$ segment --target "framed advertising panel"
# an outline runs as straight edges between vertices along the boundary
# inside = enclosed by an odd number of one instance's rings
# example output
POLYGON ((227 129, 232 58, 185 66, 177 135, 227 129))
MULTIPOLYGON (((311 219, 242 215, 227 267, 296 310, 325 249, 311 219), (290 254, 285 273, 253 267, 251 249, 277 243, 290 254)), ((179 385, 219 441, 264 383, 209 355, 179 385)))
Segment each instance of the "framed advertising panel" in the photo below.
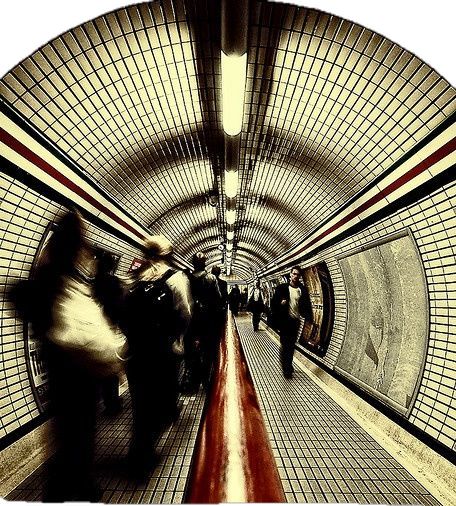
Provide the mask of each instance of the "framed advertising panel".
POLYGON ((298 341, 299 344, 319 355, 322 356, 326 353, 331 335, 334 319, 334 294, 330 274, 328 269, 326 263, 322 262, 303 270, 303 282, 308 290, 311 303, 313 316, 312 321, 306 321, 301 330, 298 341))
MULTIPOLYGON (((48 372, 43 361, 42 346, 41 339, 34 335, 30 322, 24 321, 23 329, 26 363, 32 391, 40 413, 46 413, 49 401, 48 390, 49 386, 48 381, 48 372)), ((57 228, 57 224, 51 221, 46 228, 34 258, 30 272, 29 279, 33 279, 36 272, 42 265, 45 255, 46 249, 50 239, 57 228)))
POLYGON ((345 336, 335 369, 375 397, 403 415, 407 415, 412 407, 421 378, 428 344, 429 322, 428 293, 421 259, 413 237, 408 230, 400 232, 338 258, 346 288, 347 300, 347 326, 345 336))

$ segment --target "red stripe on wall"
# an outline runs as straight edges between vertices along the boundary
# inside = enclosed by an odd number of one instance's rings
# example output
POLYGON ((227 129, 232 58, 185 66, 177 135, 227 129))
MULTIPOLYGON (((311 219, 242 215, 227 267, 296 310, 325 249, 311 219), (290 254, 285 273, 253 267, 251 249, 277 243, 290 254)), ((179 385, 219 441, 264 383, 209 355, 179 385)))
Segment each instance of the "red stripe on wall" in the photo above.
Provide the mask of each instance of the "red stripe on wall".
POLYGON ((2 142, 57 181, 84 199, 88 203, 111 218, 117 223, 134 234, 140 239, 144 239, 146 236, 121 219, 117 214, 102 204, 93 196, 88 193, 74 182, 60 172, 38 155, 2 128, 0 126, 0 141, 2 142))
POLYGON ((317 242, 374 205, 382 199, 386 197, 411 180, 456 150, 456 138, 453 138, 417 165, 408 171, 377 194, 372 197, 329 228, 303 246, 297 251, 289 255, 280 261, 281 264, 304 252, 304 251, 317 242))

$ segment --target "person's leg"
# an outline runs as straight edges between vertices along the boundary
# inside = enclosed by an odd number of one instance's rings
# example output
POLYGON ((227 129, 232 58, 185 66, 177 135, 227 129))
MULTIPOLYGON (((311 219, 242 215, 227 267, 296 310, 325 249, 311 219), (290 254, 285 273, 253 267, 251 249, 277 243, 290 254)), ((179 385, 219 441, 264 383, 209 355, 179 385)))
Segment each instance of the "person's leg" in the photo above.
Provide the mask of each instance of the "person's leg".
POLYGON ((283 326, 280 333, 281 349, 281 357, 282 369, 284 374, 286 378, 291 378, 293 373, 293 366, 292 364, 293 360, 294 350, 299 322, 297 322, 290 318, 283 326))
POLYGON ((119 378, 116 374, 102 379, 102 396, 106 414, 116 414, 120 412, 122 407, 122 403, 119 394, 119 378))
POLYGON ((259 328, 259 324, 261 317, 261 313, 257 312, 253 312, 252 315, 252 321, 254 330, 257 331, 259 328))

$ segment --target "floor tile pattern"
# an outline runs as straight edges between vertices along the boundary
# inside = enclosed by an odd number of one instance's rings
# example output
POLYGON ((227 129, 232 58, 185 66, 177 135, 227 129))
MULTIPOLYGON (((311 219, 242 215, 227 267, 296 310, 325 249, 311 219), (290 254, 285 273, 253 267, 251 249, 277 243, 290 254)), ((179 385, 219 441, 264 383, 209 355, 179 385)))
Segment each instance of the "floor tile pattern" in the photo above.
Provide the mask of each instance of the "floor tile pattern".
POLYGON ((295 371, 292 379, 285 379, 281 371, 278 344, 269 337, 262 322, 258 332, 253 331, 250 317, 241 314, 236 320, 242 344, 253 379, 264 420, 288 502, 313 503, 403 504, 440 505, 438 501, 332 399, 295 364, 295 371))
MULTIPOLYGON (((100 502, 114 504, 138 504, 157 503, 178 504, 182 503, 191 461, 205 400, 205 394, 202 389, 195 395, 180 395, 181 412, 179 418, 169 429, 164 432, 156 447, 159 458, 157 465, 147 478, 141 480, 128 478, 124 467, 130 439, 131 413, 131 402, 128 391, 123 395, 124 405, 122 412, 116 416, 110 417, 100 413, 97 435, 96 456, 95 464, 97 484, 102 492, 100 502)), ((47 473, 46 463, 39 468, 6 497, 7 500, 22 501, 41 501, 47 473)))
MULTIPOLYGON (((279 347, 264 330, 253 332, 249 317, 241 315, 236 319, 242 344, 253 379, 273 451, 288 502, 313 503, 409 504, 436 506, 441 504, 336 403, 297 366, 292 381, 282 376, 279 360, 279 347)), ((197 395, 180 397, 182 410, 178 421, 164 433, 156 447, 161 459, 148 478, 140 482, 126 477, 122 464, 127 451, 130 438, 131 410, 128 392, 124 395, 124 408, 121 414, 111 418, 101 414, 97 438, 96 468, 98 485, 103 492, 101 502, 113 504, 182 503, 194 446, 205 400, 204 392, 200 391, 197 395)), ((5 498, 17 501, 40 501, 46 474, 46 463, 5 498)))

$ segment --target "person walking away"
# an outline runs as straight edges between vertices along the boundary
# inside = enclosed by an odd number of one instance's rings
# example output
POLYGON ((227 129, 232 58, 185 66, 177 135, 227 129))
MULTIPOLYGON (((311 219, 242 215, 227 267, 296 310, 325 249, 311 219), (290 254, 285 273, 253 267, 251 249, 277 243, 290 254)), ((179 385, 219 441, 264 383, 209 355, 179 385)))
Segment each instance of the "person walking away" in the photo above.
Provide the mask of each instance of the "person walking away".
POLYGON ((134 278, 126 293, 124 315, 124 328, 130 348, 131 358, 127 367, 127 375, 132 402, 133 416, 132 438, 129 453, 129 463, 134 474, 143 475, 149 471, 155 462, 154 448, 157 439, 168 424, 175 420, 178 415, 177 397, 178 393, 178 370, 183 350, 184 338, 191 319, 191 296, 188 278, 184 273, 171 267, 173 247, 168 239, 157 234, 146 240, 144 246, 147 262, 134 273, 134 278))
POLYGON ((231 290, 229 294, 229 305, 230 309, 234 316, 238 316, 240 301, 241 295, 239 287, 236 283, 235 285, 231 290))
POLYGON ((122 368, 122 356, 126 355, 125 337, 108 322, 93 295, 94 255, 85 241, 82 220, 76 212, 69 212, 60 219, 43 253, 43 260, 33 278, 17 286, 17 292, 13 294, 19 312, 31 325, 34 335, 42 341, 43 356, 47 367, 49 383, 49 413, 53 418, 53 432, 56 450, 48 470, 49 475, 45 485, 43 502, 86 501, 95 501, 99 499, 92 472, 94 453, 95 431, 98 385, 100 377, 120 372, 122 368))
MULTIPOLYGON (((116 264, 114 255, 106 251, 100 250, 96 255, 96 271, 94 283, 94 293, 95 297, 101 305, 105 314, 110 321, 119 326, 123 320, 122 310, 123 311, 124 288, 123 284, 118 277, 114 275, 114 272, 116 264)), ((105 408, 104 413, 108 415, 115 415, 121 412, 122 408, 122 401, 119 395, 119 376, 115 374, 102 379, 101 386, 101 395, 105 408)))
POLYGON ((227 282, 224 280, 220 278, 221 273, 221 269, 220 266, 216 265, 212 267, 211 272, 216 278, 220 293, 221 297, 221 307, 224 311, 226 309, 228 300, 228 293, 227 282))
POLYGON ((210 382, 211 374, 218 355, 218 347, 220 339, 220 331, 219 322, 222 300, 216 277, 206 271, 206 257, 204 253, 198 252, 191 258, 194 270, 190 277, 191 290, 193 301, 193 316, 189 335, 191 336, 190 353, 188 357, 189 378, 187 378, 190 390, 196 390, 199 386, 200 381, 207 387, 210 382))
POLYGON ((277 329, 280 336, 281 348, 281 363, 284 376, 289 379, 293 377, 293 367, 292 363, 293 359, 295 344, 298 337, 298 333, 300 326, 300 319, 312 320, 312 309, 309 295, 307 290, 304 285, 300 282, 301 276, 301 269, 298 265, 291 269, 288 283, 283 283, 277 286, 271 301, 271 316, 273 327, 277 329))
POLYGON ((260 281, 258 279, 252 292, 251 296, 247 305, 247 310, 252 313, 252 323, 254 331, 258 331, 260 319, 265 307, 262 294, 261 289, 260 281))
POLYGON ((217 335, 222 336, 223 329, 225 324, 226 316, 226 311, 228 299, 228 295, 227 282, 220 278, 221 272, 220 266, 216 265, 211 268, 211 273, 215 276, 220 293, 221 299, 219 310, 216 318, 218 326, 217 335))
POLYGON ((240 307, 241 311, 246 311, 247 307, 248 299, 248 290, 246 286, 241 293, 240 303, 240 307))

